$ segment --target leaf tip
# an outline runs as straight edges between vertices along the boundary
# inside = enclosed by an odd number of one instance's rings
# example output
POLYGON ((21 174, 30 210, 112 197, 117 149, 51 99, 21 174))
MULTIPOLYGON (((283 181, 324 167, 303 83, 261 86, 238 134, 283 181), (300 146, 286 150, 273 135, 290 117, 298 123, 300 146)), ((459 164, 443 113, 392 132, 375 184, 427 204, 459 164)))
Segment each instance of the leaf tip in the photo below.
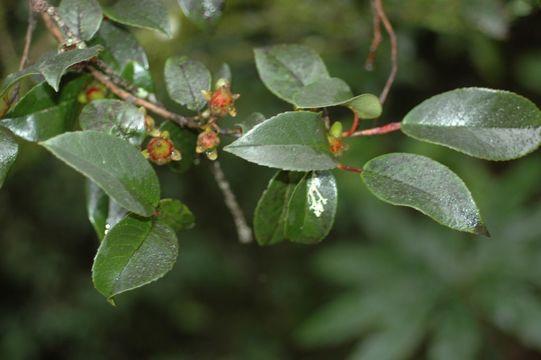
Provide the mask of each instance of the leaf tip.
POLYGON ((487 227, 482 223, 479 223, 472 231, 474 234, 484 236, 488 238, 492 237, 491 236, 490 232, 489 232, 487 227))
POLYGON ((114 298, 113 297, 109 297, 108 299, 107 297, 107 302, 111 305, 115 307, 117 306, 115 300, 114 302, 114 298))

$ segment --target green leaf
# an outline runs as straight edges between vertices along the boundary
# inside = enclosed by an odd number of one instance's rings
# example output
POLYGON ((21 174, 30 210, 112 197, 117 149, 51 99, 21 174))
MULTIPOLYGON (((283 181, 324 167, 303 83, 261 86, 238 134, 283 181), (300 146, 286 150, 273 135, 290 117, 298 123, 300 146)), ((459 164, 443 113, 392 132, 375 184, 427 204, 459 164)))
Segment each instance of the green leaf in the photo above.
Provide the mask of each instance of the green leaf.
POLYGON ((44 59, 37 65, 40 72, 48 83, 58 92, 61 78, 70 67, 74 65, 91 59, 97 56, 103 48, 99 45, 88 48, 71 50, 60 53, 53 56, 49 56, 44 59))
POLYGON ((286 237, 293 242, 311 244, 319 242, 327 236, 333 226, 337 205, 337 190, 336 181, 332 173, 325 171, 320 172, 312 172, 303 178, 295 188, 292 194, 288 205, 287 220, 285 230, 286 237))
POLYGON ((340 105, 352 99, 353 95, 349 86, 342 80, 338 78, 324 78, 303 87, 296 92, 293 96, 293 104, 299 108, 319 108, 340 105))
POLYGON ((95 183, 88 179, 87 178, 86 185, 87 215, 97 234, 100 241, 102 241, 104 237, 109 231, 112 228, 128 214, 128 211, 122 207, 116 202, 108 197, 102 189, 98 187, 95 183))
POLYGON ((154 91, 154 83, 151 75, 149 70, 142 65, 136 62, 131 61, 126 64, 123 70, 121 76, 137 88, 139 93, 144 93, 140 95, 146 95, 154 91))
POLYGON ((1 122, 1 125, 9 129, 18 136, 28 141, 35 142, 43 141, 49 139, 72 129, 76 115, 78 106, 77 102, 74 101, 70 102, 66 102, 56 106, 24 116, 11 118, 7 118, 1 122))
POLYGON ((21 71, 8 75, 0 87, 0 97, 4 96, 8 89, 17 82, 27 77, 32 76, 39 75, 39 81, 43 80, 42 75, 54 88, 53 83, 56 85, 55 90, 58 91, 58 83, 69 66, 73 65, 79 62, 85 61, 96 55, 103 48, 94 46, 96 47, 84 49, 75 49, 61 53, 51 52, 46 53, 34 64, 21 71), (84 57, 91 54, 95 54, 86 58, 84 57), (62 66, 66 66, 66 68, 62 70, 62 66), (73 64, 69 62, 74 61, 73 64))
POLYGON ((79 118, 80 125, 83 130, 95 130, 104 132, 118 137, 128 141, 132 144, 137 146, 141 145, 146 135, 144 115, 138 108, 128 102, 110 99, 104 99, 102 100, 96 100, 91 102, 84 107, 79 118))
POLYGON ((306 347, 313 348, 334 345, 357 338, 374 324, 377 315, 373 312, 374 307, 374 303, 371 298, 359 293, 355 292, 339 296, 333 299, 333 301, 319 309, 306 320, 301 325, 296 334, 297 341, 306 347))
POLYGON ((379 117, 382 112, 382 105, 378 97, 371 94, 362 94, 354 97, 349 86, 342 80, 338 78, 324 78, 303 87, 294 94, 292 103, 298 108, 321 108, 342 105, 350 108, 354 111, 358 113, 359 117, 363 119, 373 119, 379 117))
POLYGON ((103 16, 101 8, 99 4, 96 0, 62 0, 58 8, 58 11, 60 16, 68 28, 80 39, 87 41, 91 39, 99 29, 103 16))
POLYGON ((150 219, 143 219, 133 215, 129 215, 120 222, 107 233, 98 250, 92 269, 92 277, 95 288, 110 301, 117 295, 142 286, 154 281, 162 277, 173 268, 178 254, 178 242, 173 230, 168 226, 150 219))
POLYGON ((40 72, 37 66, 32 65, 22 70, 8 75, 2 82, 0 89, 0 98, 2 98, 9 89, 15 84, 21 80, 30 76, 36 75, 40 75, 40 72))
POLYGON ((16 135, 28 141, 34 142, 43 141, 72 129, 76 115, 79 106, 76 100, 69 100, 61 103, 58 95, 44 82, 36 85, 28 91, 6 116, 0 125, 9 129, 16 135))
POLYGON ((171 199, 163 199, 159 202, 158 211, 158 221, 170 227, 176 232, 178 232, 192 228, 195 224, 195 217, 187 206, 181 202, 177 200, 171 199))
POLYGON ((254 216, 254 230, 257 241, 261 245, 272 245, 287 239, 294 242, 311 244, 321 241, 329 232, 332 227, 336 210, 337 200, 337 192, 335 180, 329 171, 304 173, 280 171, 272 178, 257 205, 254 216))
POLYGON ((407 359, 412 355, 424 336, 425 328, 421 321, 413 321, 393 326, 366 338, 353 352, 347 359, 350 360, 384 360, 407 359))
POLYGON ((361 94, 347 101, 344 105, 350 108, 354 111, 356 111, 361 119, 374 119, 380 117, 383 111, 381 102, 377 96, 370 94, 361 94))
POLYGON ((266 120, 266 118, 263 114, 256 112, 251 114, 247 117, 241 122, 240 123, 236 123, 235 125, 241 128, 243 134, 247 133, 249 131, 256 126, 262 123, 266 120))
POLYGON ((62 83, 60 93, 56 93, 48 84, 42 82, 32 87, 13 107, 6 116, 6 120, 2 121, 1 125, 8 128, 16 135, 28 141, 36 142, 45 140, 65 132, 72 129, 79 107, 77 100, 79 93, 85 89, 89 82, 90 77, 86 75, 78 75, 76 76, 66 76, 62 83))
POLYGON ((320 113, 299 111, 295 112, 285 112, 269 119, 255 127, 234 142, 223 149, 246 160, 260 165, 287 170, 299 171, 324 170, 335 168, 336 164, 330 151, 325 129, 320 113))
POLYGON ((475 318, 467 309, 460 306, 455 305, 444 312, 441 318, 437 323, 437 327, 431 344, 428 349, 428 360, 453 360, 457 359, 466 360, 473 360, 478 359, 479 352, 482 344, 482 340, 480 330, 475 318))
POLYGON ((288 205, 294 189, 306 174, 299 172, 294 172, 278 171, 270 181, 266 189, 263 193, 257 205, 254 215, 254 231, 256 239, 259 245, 273 245, 286 239, 285 234, 285 226, 287 219, 288 205))
POLYGON ((185 16, 191 21, 199 27, 205 29, 215 25, 221 16, 224 3, 224 0, 178 0, 180 6, 185 16))
POLYGON ((10 133, 10 132, 0 127, 0 189, 4 182, 11 167, 15 161, 18 153, 18 145, 14 137, 10 133))
POLYGON ((365 166, 361 176, 370 191, 382 200, 392 204, 411 207, 425 214, 440 223, 453 229, 488 236, 488 232, 482 220, 478 209, 469 191, 461 179, 449 169, 441 164, 424 156, 402 153, 394 153, 381 156, 369 161, 365 166))
POLYGON ((480 88, 465 88, 447 92, 428 99, 416 107, 407 114, 402 123, 402 131, 409 136, 420 140, 445 146, 472 156, 489 160, 509 160, 521 157, 537 149, 541 144, 541 111, 531 101, 516 94, 510 92, 480 88))
POLYGON ((260 77, 267 88, 277 96, 286 101, 292 103, 296 92, 300 90, 305 86, 313 83, 321 79, 328 79, 329 75, 326 67, 322 60, 316 52, 309 48, 301 45, 279 45, 275 46, 259 48, 255 49, 255 56, 256 64, 260 77))
POLYGON ((206 101, 202 94, 202 91, 209 91, 211 86, 211 76, 209 70, 201 63, 197 61, 191 60, 184 56, 182 57, 175 57, 169 58, 166 62, 164 70, 167 90, 171 99, 193 111, 197 111, 201 109, 206 105, 206 101))
POLYGON ((125 67, 131 62, 139 63, 144 69, 148 70, 149 66, 148 59, 144 50, 129 30, 108 20, 104 20, 96 37, 93 42, 103 46, 104 50, 100 55, 101 58, 114 68, 120 72, 124 71, 125 67))
POLYGON ((488 298, 485 306, 488 310, 491 322, 504 332, 519 338, 524 345, 537 349, 541 349, 541 302, 537 294, 526 288, 522 288, 517 286, 500 288, 494 292, 495 297, 488 298))
POLYGON ((29 89, 11 109, 6 115, 6 119, 20 117, 38 112, 58 105, 57 95, 48 84, 44 82, 40 82, 29 89))
POLYGON ((168 167, 175 172, 183 173, 190 169, 196 158, 196 152, 195 152, 197 141, 197 134, 188 129, 179 127, 178 125, 168 121, 165 121, 160 127, 160 131, 169 131, 170 139, 174 144, 176 149, 180 151, 182 158, 180 161, 173 161, 168 164, 168 167))
POLYGON ((136 0, 118 0, 110 7, 105 9, 106 15, 111 19, 122 24, 137 27, 156 30, 162 33, 168 37, 172 37, 172 30, 167 10, 167 6, 163 0, 144 1, 136 0))
POLYGON ((40 143, 57 157, 65 162, 70 166, 92 180, 112 198, 122 206, 132 212, 144 216, 152 215, 160 197, 160 188, 156 174, 150 165, 138 150, 127 142, 111 135, 94 131, 84 131, 66 133, 40 143))
POLYGON ((85 188, 88 219, 94 228, 100 240, 103 240, 106 230, 108 209, 109 205, 109 197, 93 182, 87 179, 85 188))

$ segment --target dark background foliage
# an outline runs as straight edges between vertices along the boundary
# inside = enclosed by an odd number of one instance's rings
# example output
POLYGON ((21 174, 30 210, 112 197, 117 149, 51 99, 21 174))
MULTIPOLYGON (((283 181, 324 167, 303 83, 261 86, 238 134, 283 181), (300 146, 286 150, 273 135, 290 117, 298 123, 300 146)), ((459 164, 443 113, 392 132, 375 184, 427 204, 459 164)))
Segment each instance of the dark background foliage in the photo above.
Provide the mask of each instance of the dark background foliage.
MULTIPOLYGON (((322 244, 309 247, 286 243, 267 248, 238 244, 233 224, 204 160, 183 176, 160 170, 164 196, 180 198, 195 212, 197 227, 180 235, 180 259, 172 272, 159 282, 120 297, 113 308, 93 288, 89 272, 98 243, 91 225, 86 221, 83 178, 35 145, 24 143, 17 163, 0 194, 0 359, 340 359, 346 357, 374 331, 386 327, 385 319, 344 337, 339 334, 349 317, 346 309, 339 308, 322 322, 313 316, 324 306, 349 293, 383 293, 380 303, 384 313, 397 319, 420 303, 433 284, 445 289, 414 351, 399 349, 399 341, 388 340, 387 347, 396 347, 400 357, 424 358, 430 351, 430 341, 437 332, 439 315, 451 304, 469 304, 478 298, 510 299, 499 312, 492 303, 473 312, 472 318, 479 327, 481 352, 475 358, 502 359, 535 359, 541 357, 541 300, 538 296, 541 276, 541 187, 540 152, 510 163, 493 163, 476 160, 441 147, 416 142, 397 133, 385 137, 353 140, 345 162, 359 166, 374 156, 391 151, 408 151, 433 157, 452 168, 469 185, 494 236, 490 240, 453 232, 408 209, 395 209, 370 197, 357 175, 339 172, 339 206, 334 230, 322 244), (417 287, 405 275, 427 280, 417 287), (515 324, 531 319, 528 329, 515 324)), ((443 91, 466 86, 487 86, 515 91, 541 104, 541 11, 536 1, 461 0, 391 0, 384 2, 399 36, 400 71, 382 119, 396 121, 423 99, 443 91)), ((380 92, 389 68, 387 41, 382 45, 373 73, 362 68, 371 38, 371 13, 368 1, 326 0, 229 0, 221 22, 213 32, 202 32, 185 20, 174 3, 170 1, 177 35, 169 41, 150 31, 135 31, 148 53, 159 94, 164 95, 162 68, 166 57, 186 54, 216 69, 225 61, 232 66, 234 90, 242 95, 237 105, 240 119, 257 110, 269 116, 288 109, 288 105, 273 97, 258 79, 251 50, 255 46, 294 42, 307 44, 322 54, 332 74, 347 80, 355 92, 380 92)), ((26 26, 25 2, 0 1, 0 73, 2 77, 16 69, 26 26)), ((272 172, 221 153, 224 168, 246 212, 250 215, 272 172)), ((31 54, 32 59, 55 44, 39 24, 31 54)), ((337 112, 333 117, 347 121, 348 113, 337 112)), ((447 354, 451 360, 458 349, 450 347, 447 354)))

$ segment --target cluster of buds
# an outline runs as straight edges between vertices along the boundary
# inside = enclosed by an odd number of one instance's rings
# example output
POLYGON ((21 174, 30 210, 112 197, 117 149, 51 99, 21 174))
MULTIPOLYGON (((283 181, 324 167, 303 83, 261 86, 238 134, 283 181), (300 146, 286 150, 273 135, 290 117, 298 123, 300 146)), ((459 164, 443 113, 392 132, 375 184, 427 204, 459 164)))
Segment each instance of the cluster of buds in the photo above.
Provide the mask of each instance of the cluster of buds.
POLYGON ((220 138, 218 133, 214 126, 208 125, 203 128, 203 130, 198 136, 196 149, 196 153, 200 154, 205 153, 209 160, 216 160, 218 156, 217 148, 220 143, 220 138))
POLYGON ((107 90, 105 86, 101 84, 96 84, 90 86, 83 92, 79 94, 78 99, 79 103, 84 104, 86 104, 92 101, 106 98, 107 92, 107 90))
POLYGON ((169 163, 172 161, 179 161, 182 159, 180 150, 176 149, 168 131, 162 131, 154 128, 155 124, 154 119, 146 114, 145 119, 145 126, 147 131, 151 136, 151 138, 147 145, 145 150, 142 151, 143 156, 158 165, 164 165, 169 163))
POLYGON ((341 156, 345 150, 349 147, 343 142, 343 138, 342 134, 343 130, 343 126, 341 122, 337 121, 332 124, 332 125, 327 136, 332 154, 337 157, 341 156))
POLYGON ((235 117, 237 113, 234 103, 240 96, 239 94, 233 94, 231 90, 230 82, 224 79, 219 79, 215 85, 215 90, 211 92, 202 90, 203 97, 207 100, 208 104, 209 116, 214 117, 223 117, 229 115, 235 117))
POLYGON ((216 160, 218 156, 217 148, 220 143, 219 128, 216 124, 217 119, 228 115, 234 117, 237 115, 235 106, 235 102, 241 95, 232 93, 231 89, 231 85, 229 81, 225 79, 220 79, 215 84, 214 91, 202 91, 203 97, 207 100, 208 108, 201 116, 207 119, 206 125, 201 126, 201 131, 198 136, 196 150, 198 154, 204 153, 209 160, 216 160))

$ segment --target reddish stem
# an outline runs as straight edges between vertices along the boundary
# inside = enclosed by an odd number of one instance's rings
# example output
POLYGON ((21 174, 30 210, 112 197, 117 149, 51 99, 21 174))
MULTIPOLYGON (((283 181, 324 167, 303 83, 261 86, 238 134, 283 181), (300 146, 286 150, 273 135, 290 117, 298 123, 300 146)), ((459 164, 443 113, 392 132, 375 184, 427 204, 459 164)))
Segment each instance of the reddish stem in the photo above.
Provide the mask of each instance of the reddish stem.
POLYGON ((353 110, 354 117, 352 125, 350 129, 342 134, 343 137, 349 137, 353 135, 357 130, 359 125, 359 117, 357 112, 353 110))
POLYGON ((381 19, 377 12, 374 2, 372 0, 372 8, 374 13, 373 18, 373 37, 365 64, 365 69, 370 71, 373 69, 373 65, 375 60, 377 51, 382 40, 381 29, 381 19))
POLYGON ((356 132, 351 135, 352 137, 361 136, 369 136, 386 134, 392 132, 399 130, 401 127, 401 123, 399 122, 393 122, 380 127, 369 129, 364 130, 356 132))
POLYGON ((398 53, 397 38, 392 25, 387 16, 385 12, 382 4, 382 0, 373 0, 373 6, 376 13, 384 27, 389 37, 391 46, 391 71, 388 78, 384 88, 380 96, 380 101, 383 105, 393 84, 396 77, 397 72, 398 68, 398 53))
POLYGON ((339 163, 336 167, 337 169, 351 172, 356 173, 362 173, 364 169, 351 166, 346 165, 339 163))

